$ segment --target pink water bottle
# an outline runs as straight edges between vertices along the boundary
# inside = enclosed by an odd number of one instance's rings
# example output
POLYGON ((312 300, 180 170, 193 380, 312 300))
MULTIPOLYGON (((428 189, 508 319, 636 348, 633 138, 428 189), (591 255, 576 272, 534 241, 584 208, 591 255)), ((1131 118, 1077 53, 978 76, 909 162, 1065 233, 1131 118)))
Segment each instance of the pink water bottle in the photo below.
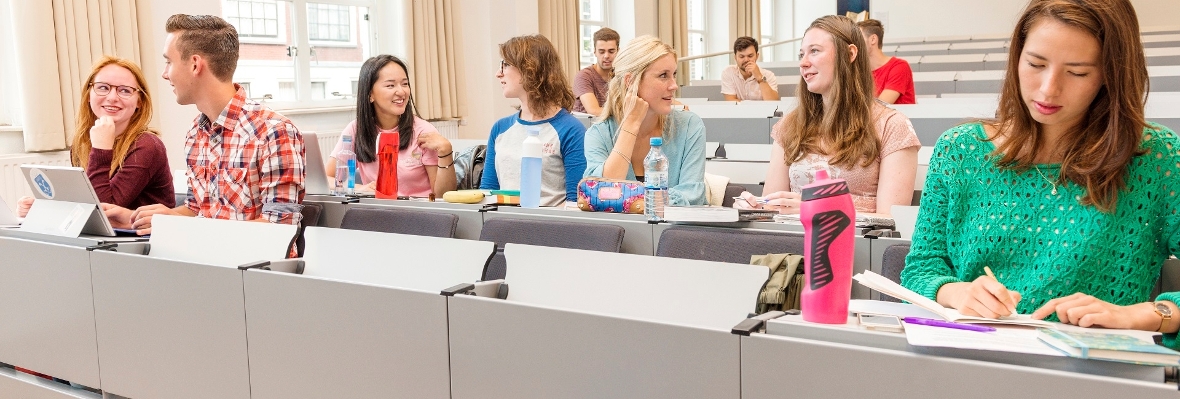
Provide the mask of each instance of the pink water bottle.
POLYGON ((805 276, 804 287, 800 298, 802 315, 805 321, 829 324, 846 324, 851 291, 854 254, 854 231, 855 211, 846 180, 828 178, 827 170, 817 170, 814 182, 803 187, 800 218, 805 230, 804 254, 805 276))

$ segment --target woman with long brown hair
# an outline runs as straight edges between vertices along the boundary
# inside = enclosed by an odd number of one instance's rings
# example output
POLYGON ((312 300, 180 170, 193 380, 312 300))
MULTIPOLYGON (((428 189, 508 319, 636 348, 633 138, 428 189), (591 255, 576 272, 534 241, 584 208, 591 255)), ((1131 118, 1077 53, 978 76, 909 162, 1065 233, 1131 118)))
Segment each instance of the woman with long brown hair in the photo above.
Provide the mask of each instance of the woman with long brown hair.
MULTIPOLYGON (((161 204, 171 207, 175 205, 175 195, 165 147, 157 132, 148 127, 152 114, 152 103, 142 71, 135 63, 125 59, 105 55, 94 66, 82 89, 73 141, 70 149, 72 166, 84 167, 100 201, 131 209, 146 205, 161 204)), ((23 217, 34 201, 31 197, 20 198, 19 214, 23 217)))
POLYGON ((857 213, 889 213, 892 205, 911 205, 917 165, 917 153, 920 143, 908 118, 877 100, 873 94, 873 84, 864 39, 855 23, 843 16, 826 16, 815 20, 805 32, 800 55, 801 81, 797 89, 798 106, 774 126, 772 133, 773 144, 763 197, 759 200, 749 193, 742 193, 743 201, 735 201, 735 207, 760 207, 776 209, 783 213, 799 213, 801 187, 813 182, 816 170, 827 169, 829 176, 847 180, 857 213))
POLYGON ((567 111, 573 105, 574 96, 562 68, 556 50, 548 39, 540 35, 514 37, 499 46, 501 59, 496 75, 502 86, 504 97, 520 99, 519 111, 498 121, 491 129, 480 188, 516 190, 520 187, 522 145, 529 129, 539 129, 542 148, 541 206, 557 206, 566 201, 577 201, 576 190, 586 165, 583 147, 585 127, 567 111))
POLYGON ((1180 327, 1176 306, 1180 292, 1167 292, 1151 298, 1165 258, 1180 253, 1180 153, 1180 141, 1172 130, 1145 120, 1144 107, 1148 90, 1147 69, 1135 11, 1128 0, 1032 0, 1023 13, 1012 36, 1008 66, 996 118, 961 125, 945 132, 934 149, 912 246, 902 276, 902 285, 965 314, 995 317, 1028 312, 1035 318, 1056 317, 1057 321, 1087 327, 1123 328, 1163 332, 1169 346, 1176 347, 1175 333, 1180 327))

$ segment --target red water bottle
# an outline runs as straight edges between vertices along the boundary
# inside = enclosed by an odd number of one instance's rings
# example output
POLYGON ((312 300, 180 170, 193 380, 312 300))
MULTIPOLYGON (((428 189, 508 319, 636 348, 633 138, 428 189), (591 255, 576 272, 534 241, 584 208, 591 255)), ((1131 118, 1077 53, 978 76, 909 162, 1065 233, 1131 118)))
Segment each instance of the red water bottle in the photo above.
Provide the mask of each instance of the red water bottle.
POLYGON ((855 211, 847 183, 844 179, 829 179, 826 170, 817 170, 814 182, 803 187, 800 218, 805 230, 804 255, 805 277, 804 286, 800 297, 802 316, 806 321, 829 324, 846 324, 851 293, 854 252, 855 211))
POLYGON ((379 133, 377 152, 377 156, 379 163, 378 176, 376 182, 375 197, 381 199, 396 199, 398 195, 398 179, 397 172, 400 138, 398 132, 379 133))

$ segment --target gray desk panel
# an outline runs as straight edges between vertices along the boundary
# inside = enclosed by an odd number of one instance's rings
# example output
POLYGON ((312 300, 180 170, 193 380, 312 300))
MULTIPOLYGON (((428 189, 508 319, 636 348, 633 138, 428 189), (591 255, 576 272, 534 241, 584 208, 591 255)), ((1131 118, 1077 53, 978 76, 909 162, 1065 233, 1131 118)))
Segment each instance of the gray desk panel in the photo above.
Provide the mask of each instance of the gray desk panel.
POLYGON ((483 216, 479 210, 483 205, 467 204, 458 204, 448 203, 440 200, 435 202, 399 200, 362 199, 360 203, 351 206, 378 207, 389 207, 414 210, 420 210, 441 213, 448 213, 458 216, 458 224, 455 238, 478 240, 482 229, 483 216))
POLYGON ((910 120, 915 130, 920 141, 923 146, 934 146, 937 142, 938 138, 947 130, 954 127, 969 121, 971 119, 965 118, 914 118, 910 120))
POLYGON ((991 399, 999 397, 1023 397, 1075 399, 1080 396, 1098 398, 1174 398, 1177 394, 1175 385, 1087 375, 1083 374, 944 357, 794 338, 757 334, 741 339, 742 398, 781 398, 785 393, 793 397, 825 397, 840 398, 863 397, 869 392, 873 398, 917 399, 922 398, 968 398, 991 399), (963 387, 978 387, 981 381, 998 382, 985 389, 971 389, 963 387), (792 365, 786 373, 784 365, 792 365))
POLYGON ((1180 76, 1158 76, 1149 78, 1151 91, 1164 92, 1180 92, 1180 76))
POLYGON ((955 93, 955 81, 915 81, 915 92, 919 95, 933 95, 945 93, 955 93))
POLYGON ((1174 131, 1180 130, 1180 118, 1148 118, 1149 121, 1157 123, 1169 128, 1174 131))
POLYGON ((707 98, 711 101, 721 101, 725 100, 724 94, 721 94, 719 85, 704 85, 702 86, 681 86, 679 97, 690 98, 707 98))
POLYGON ((609 224, 617 225, 625 229, 621 252, 645 255, 654 255, 653 225, 647 223, 643 215, 594 212, 585 212, 578 210, 567 210, 555 208, 525 209, 517 207, 500 207, 499 210, 483 213, 484 219, 504 218, 527 219, 549 221, 564 221, 582 223, 609 224))
POLYGON ((242 272, 234 268, 210 266, 95 250, 91 255, 95 312, 101 375, 104 391, 131 398, 250 398, 242 272))
POLYGON ((100 385, 98 352, 91 284, 90 253, 83 248, 11 238, 0 238, 0 253, 9 259, 0 262, 0 362, 11 364, 96 388, 100 385))
POLYGON ((997 93, 1001 90, 1002 84, 1002 80, 961 80, 954 82, 954 92, 959 93, 997 93))
POLYGON ((18 372, 10 368, 0 368, 0 396, 7 398, 34 399, 99 399, 103 396, 67 385, 54 382, 30 375, 18 372))
POLYGON ((446 298, 437 294, 339 282, 296 275, 262 271, 248 271, 245 276, 247 323, 249 327, 249 354, 251 398, 369 398, 384 397, 407 398, 450 398, 448 354, 446 298))
POLYGON ((968 71, 983 70, 985 62, 979 61, 974 62, 940 62, 920 63, 912 64, 915 72, 948 71, 968 71))
POLYGON ((740 398, 740 367, 738 338, 727 331, 718 331, 571 312, 484 298, 457 296, 449 300, 452 385, 452 398, 740 398))
POLYGON ((772 141, 770 137, 771 127, 781 118, 703 118, 706 135, 706 141, 715 142, 749 144, 770 144, 772 141))
POLYGON ((342 202, 343 197, 321 196, 307 196, 303 202, 313 202, 319 204, 324 208, 320 216, 317 226, 325 227, 338 228, 348 208, 352 204, 346 204, 342 202))
POLYGON ((1148 66, 1159 66, 1180 65, 1180 55, 1163 55, 1161 56, 1150 56, 1146 58, 1148 66))

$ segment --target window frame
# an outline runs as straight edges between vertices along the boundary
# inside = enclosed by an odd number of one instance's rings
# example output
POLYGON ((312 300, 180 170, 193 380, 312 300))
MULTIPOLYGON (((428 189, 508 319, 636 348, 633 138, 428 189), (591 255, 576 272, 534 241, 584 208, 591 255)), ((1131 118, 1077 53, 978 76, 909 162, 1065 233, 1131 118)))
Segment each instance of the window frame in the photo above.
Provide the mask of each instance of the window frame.
POLYGON ((579 69, 583 69, 595 63, 596 59, 594 53, 593 32, 589 32, 589 37, 583 35, 586 26, 597 26, 601 28, 610 26, 611 16, 611 0, 579 0, 578 2, 579 62, 579 69), (602 20, 592 20, 583 18, 584 13, 582 8, 583 2, 599 2, 602 12, 602 20), (591 48, 586 59, 583 46, 585 40, 589 40, 591 48))
MULTIPOLYGON (((709 15, 709 0, 686 0, 686 6, 688 9, 688 28, 687 33, 689 41, 687 56, 692 56, 705 54, 709 53, 708 39, 709 15), (700 29, 693 29, 692 23, 693 19, 692 13, 694 8, 689 5, 688 2, 698 3, 701 14, 700 17, 701 25, 700 29), (692 39, 695 33, 700 36, 701 52, 693 52, 693 46, 692 39)), ((689 76, 688 80, 702 80, 709 75, 709 67, 710 63, 705 59, 689 60, 688 72, 689 76), (699 72, 695 77, 693 72, 699 72)))
MULTIPOLYGON (((376 0, 276 0, 279 5, 279 16, 283 15, 283 8, 289 7, 290 23, 302 29, 287 29, 285 18, 280 18, 280 30, 283 34, 281 40, 259 40, 255 37, 238 38, 242 44, 288 44, 286 33, 290 30, 294 37, 290 42, 297 51, 295 55, 286 59, 292 63, 295 91, 295 100, 277 100, 255 98, 275 110, 284 111, 345 108, 355 106, 354 93, 337 97, 325 90, 325 99, 315 99, 312 92, 312 82, 325 82, 321 76, 313 76, 311 69, 317 66, 331 66, 332 62, 315 60, 313 53, 317 47, 348 47, 365 46, 371 55, 379 54, 377 27, 381 22, 381 2, 376 0), (361 21, 365 16, 356 7, 367 7, 367 29, 350 22, 352 34, 349 42, 314 40, 310 40, 310 28, 308 10, 308 4, 320 4, 349 6, 349 21, 361 21)), ((222 0, 223 7, 230 0, 222 0)), ((281 85, 287 79, 279 79, 281 85)), ((393 37, 386 40, 399 40, 393 37)), ((254 93, 261 96, 265 93, 254 93)))

